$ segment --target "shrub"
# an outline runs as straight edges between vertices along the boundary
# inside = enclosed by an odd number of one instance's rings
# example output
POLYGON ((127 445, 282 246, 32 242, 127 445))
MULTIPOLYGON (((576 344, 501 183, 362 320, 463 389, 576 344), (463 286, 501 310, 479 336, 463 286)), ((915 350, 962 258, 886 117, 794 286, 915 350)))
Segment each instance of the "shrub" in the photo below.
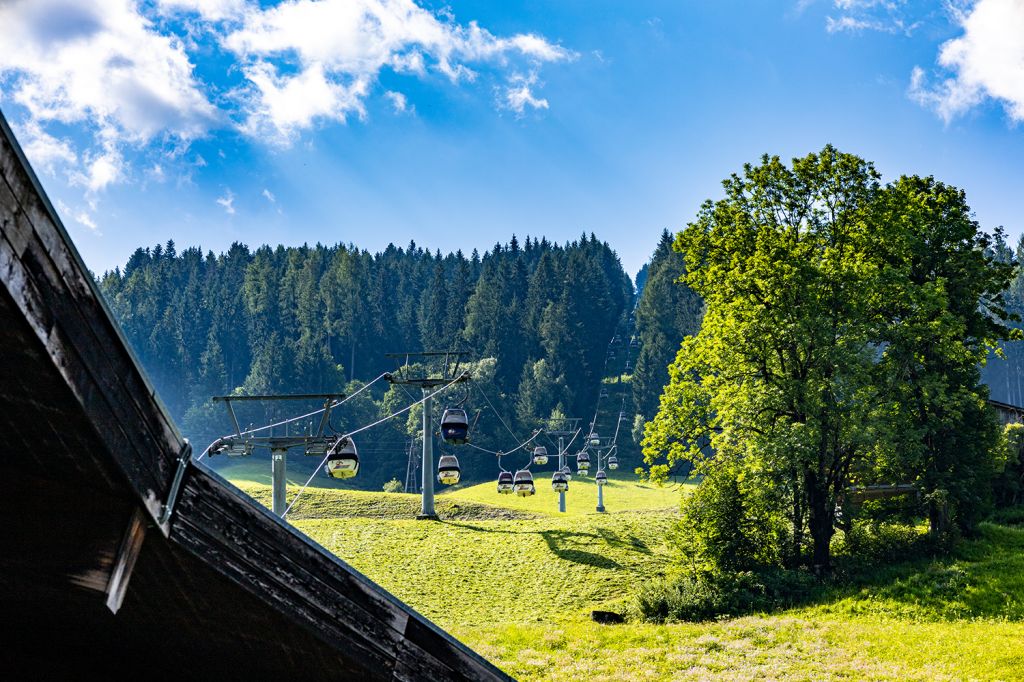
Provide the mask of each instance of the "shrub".
POLYGON ((635 594, 629 613, 633 619, 660 623, 668 621, 702 621, 724 616, 732 616, 792 606, 806 601, 820 591, 822 585, 807 572, 767 569, 759 572, 714 573, 708 572, 684 575, 671 580, 652 581, 641 586, 635 594))
POLYGON ((386 492, 393 493, 404 492, 404 484, 395 477, 387 482, 383 486, 383 491, 386 492))

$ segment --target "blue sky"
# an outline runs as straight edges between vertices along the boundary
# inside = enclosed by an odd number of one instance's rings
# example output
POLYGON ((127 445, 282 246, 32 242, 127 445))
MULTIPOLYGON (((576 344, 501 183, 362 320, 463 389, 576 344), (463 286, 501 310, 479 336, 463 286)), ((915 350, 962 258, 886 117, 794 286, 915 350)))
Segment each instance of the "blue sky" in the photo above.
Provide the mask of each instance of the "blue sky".
POLYGON ((721 179, 766 152, 789 158, 832 144, 873 161, 887 179, 903 173, 930 174, 963 188, 984 229, 1002 225, 1016 238, 1024 225, 1024 0, 956 0, 948 3, 889 0, 822 0, 679 2, 530 1, 296 0, 258 3, 252 0, 14 0, 0 4, 0 102, 89 267, 99 272, 123 263, 137 246, 167 241, 219 251, 238 239, 251 245, 351 242, 373 251, 412 240, 433 250, 483 250, 515 233, 565 241, 591 231, 612 244, 632 274, 648 259, 663 228, 678 229, 693 217, 702 200, 719 196, 721 179))

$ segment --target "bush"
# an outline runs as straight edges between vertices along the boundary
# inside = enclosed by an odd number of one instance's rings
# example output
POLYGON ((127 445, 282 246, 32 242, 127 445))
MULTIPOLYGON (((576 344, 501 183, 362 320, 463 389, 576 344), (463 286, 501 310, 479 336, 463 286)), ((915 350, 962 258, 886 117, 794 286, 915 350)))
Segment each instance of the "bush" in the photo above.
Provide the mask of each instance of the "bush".
POLYGON ((630 614, 633 619, 661 623, 668 621, 699 621, 771 610, 795 605, 805 601, 820 591, 821 585, 807 572, 767 569, 759 572, 747 571, 732 573, 703 573, 681 576, 673 580, 652 581, 643 585, 635 594, 630 614))
POLYGON ((853 567, 877 567, 922 557, 936 550, 935 541, 929 538, 924 529, 912 525, 896 523, 855 523, 851 530, 845 533, 838 533, 833 539, 833 552, 840 564, 846 563, 853 567))
POLYGON ((404 484, 396 478, 394 478, 387 482, 383 486, 383 491, 386 492, 393 493, 404 492, 404 484))

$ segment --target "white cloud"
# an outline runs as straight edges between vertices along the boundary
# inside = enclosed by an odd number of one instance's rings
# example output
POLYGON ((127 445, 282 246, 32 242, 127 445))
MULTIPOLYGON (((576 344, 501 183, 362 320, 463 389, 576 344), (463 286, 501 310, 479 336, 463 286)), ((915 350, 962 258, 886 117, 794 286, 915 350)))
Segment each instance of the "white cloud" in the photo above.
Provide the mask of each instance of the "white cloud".
POLYGON ((929 85, 925 72, 916 66, 911 77, 910 96, 921 104, 932 108, 947 122, 988 99, 1000 102, 1013 122, 1024 121, 1024 3, 1019 0, 978 0, 971 8, 954 14, 964 31, 962 36, 946 42, 940 48, 938 64, 948 72, 937 84, 929 85))
POLYGON ((17 127, 18 138, 29 161, 36 167, 53 174, 56 161, 69 165, 74 165, 78 159, 77 155, 68 141, 59 139, 45 132, 37 121, 30 120, 24 125, 17 127))
POLYGON ((70 177, 72 184, 83 186, 87 188, 89 195, 93 195, 111 185, 127 178, 127 165, 119 151, 111 145, 101 153, 86 157, 83 171, 74 171, 70 177))
POLYGON ((344 121, 351 112, 365 117, 363 99, 367 93, 369 84, 366 79, 358 79, 345 86, 327 77, 322 64, 315 63, 294 76, 280 75, 274 65, 261 61, 246 68, 243 72, 255 88, 255 96, 247 100, 248 117, 241 129, 254 136, 265 136, 269 141, 285 142, 299 129, 310 127, 316 118, 344 121))
POLYGON ((393 91, 388 91, 383 94, 391 103, 393 108, 396 113, 403 113, 409 110, 407 99, 405 95, 399 92, 393 91))
POLYGON ((531 89, 537 82, 537 73, 531 72, 528 76, 518 75, 511 76, 509 86, 505 88, 503 105, 516 113, 520 117, 524 115, 526 107, 530 107, 534 109, 549 109, 549 104, 547 99, 535 97, 531 89))
MULTIPOLYGON (((396 71, 423 74, 433 69, 454 82, 474 79, 477 75, 465 62, 489 62, 505 68, 513 58, 535 64, 573 59, 575 54, 535 34, 526 33, 499 38, 474 22, 459 25, 447 14, 435 14, 410 0, 290 0, 266 9, 249 7, 241 24, 223 38, 223 46, 244 62, 243 72, 252 85, 245 92, 247 116, 243 129, 250 134, 276 137, 279 142, 288 142, 297 131, 312 126, 317 119, 344 121, 352 112, 365 117, 364 101, 382 69, 389 68, 396 71), (278 67, 283 62, 289 67, 286 71, 278 67)), ((531 96, 527 102, 546 102, 531 96)))
POLYGON ((274 194, 268 189, 264 188, 262 192, 262 196, 264 196, 268 201, 272 203, 276 203, 276 198, 274 194))
POLYGON ((216 198, 216 203, 222 206, 229 215, 232 215, 236 212, 233 204, 235 196, 231 190, 227 188, 225 195, 217 199, 216 198))
POLYGON ((7 86, 5 94, 27 108, 33 121, 88 122, 97 125, 104 139, 144 142, 163 132, 188 140, 204 134, 217 112, 201 91, 183 47, 176 38, 159 34, 131 1, 119 0, 91 3, 68 0, 14 0, 0 5, 0 26, 4 26, 0 46, 0 78, 7 86))
POLYGON ((56 203, 56 207, 60 216, 69 216, 78 223, 87 228, 97 236, 103 236, 97 225, 92 217, 84 210, 74 210, 58 198, 56 203))

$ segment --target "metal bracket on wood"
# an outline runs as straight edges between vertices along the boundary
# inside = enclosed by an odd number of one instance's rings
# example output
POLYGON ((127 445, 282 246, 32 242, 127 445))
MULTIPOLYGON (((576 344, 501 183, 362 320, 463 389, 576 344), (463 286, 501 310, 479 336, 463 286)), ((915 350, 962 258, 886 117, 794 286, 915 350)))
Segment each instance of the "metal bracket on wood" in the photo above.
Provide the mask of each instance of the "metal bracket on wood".
POLYGON ((186 438, 178 458, 178 466, 168 494, 165 502, 162 508, 158 524, 165 535, 169 535, 169 523, 180 492, 180 488, 187 468, 192 456, 192 446, 186 438))
POLYGON ((133 569, 140 552, 146 529, 146 518, 142 510, 136 506, 133 512, 127 529, 118 550, 106 589, 107 598, 105 603, 111 612, 116 614, 122 604, 133 569))

